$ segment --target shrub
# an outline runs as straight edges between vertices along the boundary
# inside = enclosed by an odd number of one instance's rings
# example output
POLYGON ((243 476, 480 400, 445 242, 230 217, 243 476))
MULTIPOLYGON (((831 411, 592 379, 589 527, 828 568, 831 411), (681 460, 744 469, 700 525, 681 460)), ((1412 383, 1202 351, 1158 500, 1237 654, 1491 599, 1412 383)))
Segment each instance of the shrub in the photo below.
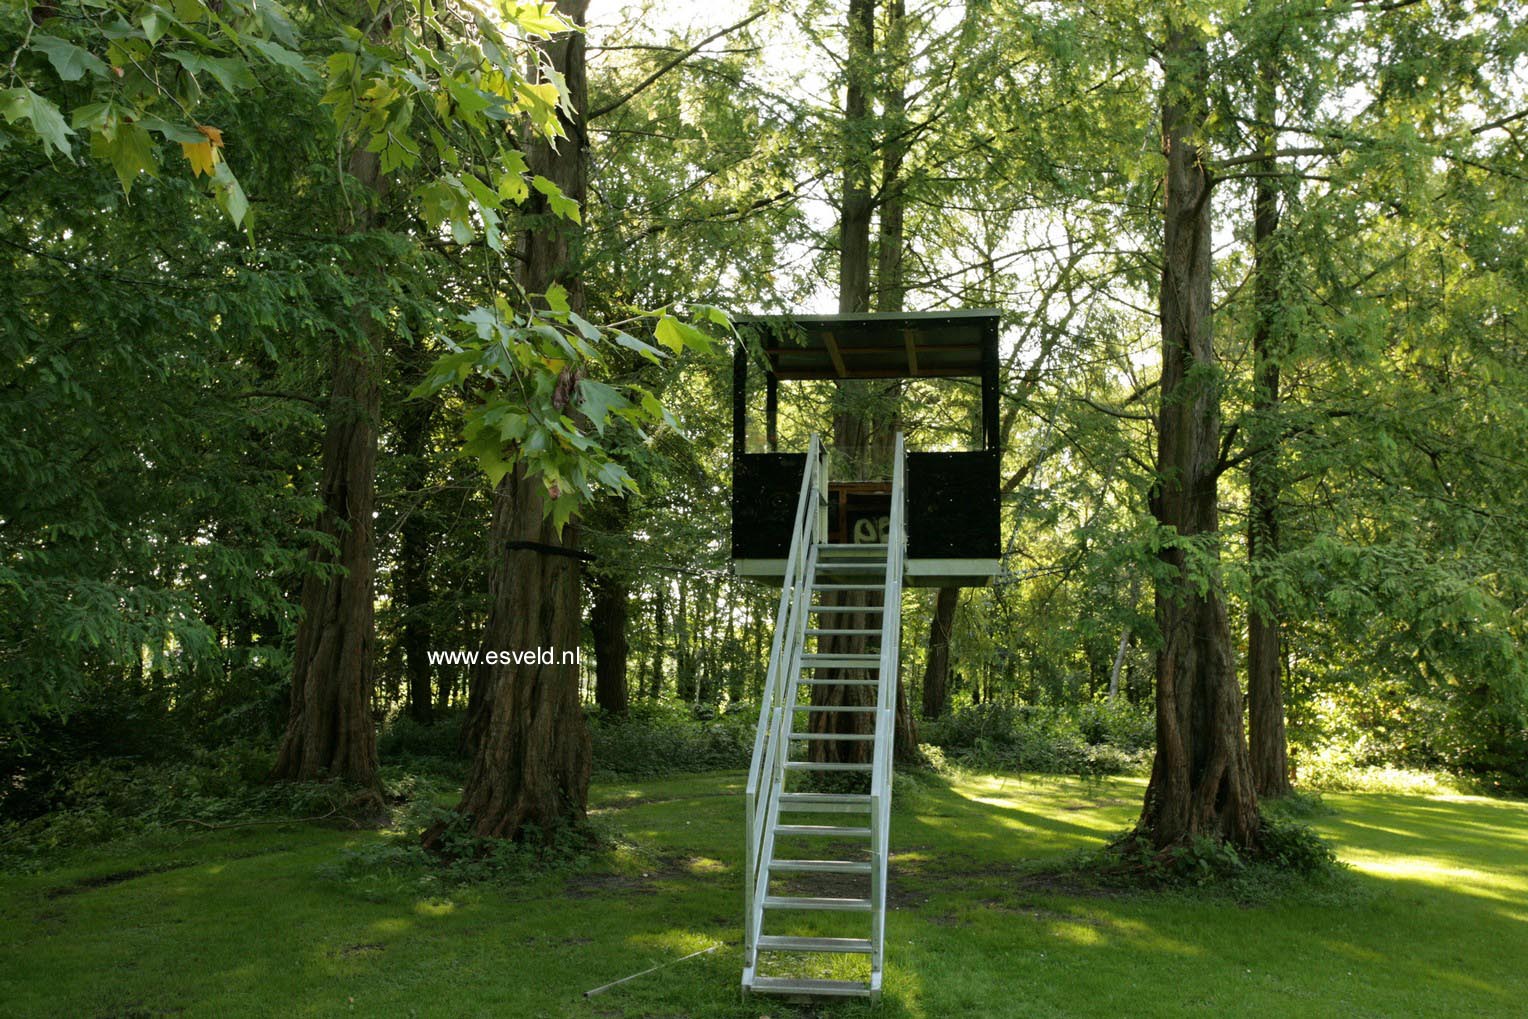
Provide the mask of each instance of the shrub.
POLYGON ((402 711, 386 721, 378 737, 378 756, 385 761, 407 758, 432 758, 438 760, 460 761, 465 759, 461 736, 465 713, 464 709, 437 713, 430 723, 420 723, 402 711))
POLYGON ((272 750, 265 743, 235 742, 217 749, 193 748, 186 759, 165 764, 118 759, 81 762, 63 771, 56 780, 53 809, 42 816, 0 824, 0 846, 5 847, 0 864, 18 867, 51 852, 145 834, 180 824, 220 826, 254 818, 313 817, 342 813, 355 798, 356 790, 342 783, 269 783, 266 779, 272 764, 272 750))
POLYGON ((651 702, 634 705, 629 715, 623 718, 592 713, 589 718, 596 772, 610 776, 651 777, 675 773, 749 768, 757 720, 757 708, 734 711, 709 719, 696 718, 687 706, 651 702))
POLYGON ((1149 710, 1122 702, 1098 702, 1065 709, 993 704, 966 706, 951 715, 924 723, 923 738, 940 750, 945 761, 975 770, 1000 771, 1030 771, 1087 777, 1138 772, 1147 764, 1154 737, 1154 724, 1149 710))

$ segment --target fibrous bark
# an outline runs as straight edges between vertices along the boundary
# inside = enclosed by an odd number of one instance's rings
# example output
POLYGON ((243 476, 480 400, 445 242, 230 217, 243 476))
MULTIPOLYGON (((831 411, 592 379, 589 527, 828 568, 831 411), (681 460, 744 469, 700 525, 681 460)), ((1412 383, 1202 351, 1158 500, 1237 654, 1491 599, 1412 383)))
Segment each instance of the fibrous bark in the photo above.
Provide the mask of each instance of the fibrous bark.
MULTIPOLYGON (((585 820, 591 756, 590 740, 579 699, 579 650, 582 594, 576 524, 555 531, 544 512, 548 496, 542 477, 528 475, 522 460, 496 488, 489 536, 491 604, 482 647, 485 652, 551 648, 553 662, 501 661, 474 666, 466 738, 473 759, 457 812, 470 818, 470 828, 476 835, 517 840, 546 833, 585 820)), ((583 33, 570 33, 542 44, 552 67, 564 76, 575 116, 556 148, 537 138, 526 147, 529 169, 555 182, 566 196, 583 204, 586 191, 586 139, 582 121, 587 99, 583 33)), ((561 284, 574 311, 584 310, 584 290, 576 269, 570 225, 552 217, 539 193, 526 206, 539 224, 525 235, 522 284, 529 293, 544 293, 553 282, 561 284)), ((588 2, 560 3, 558 11, 582 26, 588 2)), ((442 828, 426 833, 426 845, 434 844, 442 828)))
POLYGON ((623 716, 629 712, 629 697, 627 675, 629 651, 627 630, 629 591, 623 580, 609 573, 596 572, 593 580, 590 625, 594 646, 596 673, 595 697, 598 707, 606 713, 623 716))
MULTIPOLYGON (((1248 716, 1252 773, 1257 796, 1275 798, 1291 793, 1283 697, 1283 654, 1280 619, 1270 591, 1260 580, 1266 564, 1279 554, 1279 506, 1278 451, 1271 420, 1280 400, 1280 351, 1276 333, 1281 288, 1274 244, 1279 222, 1275 159, 1270 156, 1257 167, 1262 174, 1254 181, 1254 327, 1253 334, 1254 386, 1253 413, 1259 424, 1249 431, 1254 451, 1249 463, 1248 558, 1254 585, 1254 596, 1248 612, 1248 716)), ((1265 59, 1260 69, 1257 93, 1259 123, 1272 124, 1276 116, 1276 96, 1272 62, 1265 59)), ((1263 130, 1261 139, 1265 152, 1276 147, 1271 130, 1263 130)))
MULTIPOLYGON (((1207 117, 1207 57, 1204 39, 1193 29, 1170 25, 1164 51, 1163 142, 1167 163, 1163 272, 1159 298, 1163 344, 1157 471, 1151 502, 1155 518, 1184 542, 1215 541, 1219 528, 1217 501, 1218 474, 1219 390, 1212 339, 1210 181, 1195 141, 1207 117)), ((1248 848, 1254 847, 1260 825, 1242 723, 1242 708, 1224 602, 1215 577, 1190 576, 1184 547, 1174 542, 1159 554, 1170 570, 1157 583, 1156 614, 1163 644, 1157 655, 1157 749, 1137 834, 1160 849, 1203 835, 1248 848)))
MULTIPOLYGON (((312 548, 300 598, 302 615, 296 635, 288 722, 272 778, 293 781, 338 778, 357 783, 380 805, 375 732, 372 715, 374 619, 373 615, 375 468, 380 405, 379 362, 383 337, 382 312, 364 307, 354 335, 339 342, 334 353, 322 455, 320 532, 334 545, 320 544, 312 548)), ((349 171, 367 202, 355 215, 351 231, 358 234, 382 226, 382 217, 376 206, 388 189, 376 154, 358 150, 351 155, 349 171)))
POLYGON ((948 704, 949 647, 955 611, 958 604, 960 589, 956 587, 942 587, 938 589, 928 642, 928 649, 922 695, 923 718, 932 719, 943 715, 948 704))

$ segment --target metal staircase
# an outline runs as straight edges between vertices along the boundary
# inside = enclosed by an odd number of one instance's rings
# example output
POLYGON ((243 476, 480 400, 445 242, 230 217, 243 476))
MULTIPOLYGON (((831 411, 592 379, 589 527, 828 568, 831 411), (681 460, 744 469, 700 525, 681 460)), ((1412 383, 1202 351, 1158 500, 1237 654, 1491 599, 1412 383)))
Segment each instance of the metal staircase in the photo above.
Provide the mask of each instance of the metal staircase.
POLYGON ((744 991, 807 997, 864 997, 877 1002, 881 990, 893 739, 905 539, 903 439, 896 435, 889 521, 885 544, 827 544, 827 460, 817 436, 811 438, 776 622, 746 796, 747 849, 745 882, 744 991), (874 687, 874 704, 810 705, 812 686, 874 687), (859 772, 869 777, 863 792, 803 791, 800 782, 828 772, 859 772), (870 743, 869 761, 813 761, 809 750, 818 741, 870 743), (810 719, 819 712, 870 714, 873 726, 837 727, 854 731, 814 732, 810 719), (823 936, 827 913, 855 914, 845 920, 860 937, 823 936), (826 979, 801 972, 842 974, 868 955, 868 973, 858 964, 863 979, 826 979), (840 593, 880 594, 880 605, 838 604, 840 593), (877 642, 874 650, 839 650, 838 641, 877 642), (848 625, 867 615, 881 620, 859 629, 848 625))

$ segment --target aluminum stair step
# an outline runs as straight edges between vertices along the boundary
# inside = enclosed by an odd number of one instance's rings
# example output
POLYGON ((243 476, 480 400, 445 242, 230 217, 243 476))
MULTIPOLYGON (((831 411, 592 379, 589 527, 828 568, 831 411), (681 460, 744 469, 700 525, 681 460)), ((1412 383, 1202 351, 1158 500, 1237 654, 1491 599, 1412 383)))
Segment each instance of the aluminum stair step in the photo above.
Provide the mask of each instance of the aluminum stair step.
POLYGON ((874 734, 849 733, 826 733, 792 732, 788 734, 788 739, 799 740, 841 741, 866 742, 875 740, 874 734))
POLYGON ((824 837, 861 837, 868 838, 871 834, 871 829, 867 827, 855 826, 788 824, 777 824, 774 830, 777 835, 813 836, 824 837))
MULTIPOLYGON (((792 706, 791 710, 796 711, 842 712, 857 713, 869 713, 878 710, 876 706, 870 705, 853 706, 847 705, 813 705, 809 703, 799 703, 792 706)), ((813 682, 808 679, 801 682, 813 682)))
POLYGON ((850 954, 870 954, 874 950, 870 939, 835 937, 805 937, 761 935, 757 940, 757 949, 764 951, 839 953, 850 954))
POLYGON ((788 896, 767 896, 762 903, 766 909, 776 909, 814 911, 869 912, 872 908, 872 900, 867 898, 798 897, 788 896))
POLYGON ((789 761, 784 764, 785 770, 798 771, 848 771, 869 772, 874 767, 869 763, 849 763, 829 762, 789 761))
MULTIPOLYGON (((879 679, 834 679, 803 677, 798 680, 798 685, 813 686, 879 686, 879 679)), ((802 709, 809 709, 808 705, 802 705, 802 709)))
POLYGON ((878 665, 882 657, 879 652, 869 653, 850 652, 840 653, 813 652, 800 655, 800 661, 803 666, 852 668, 878 665))
POLYGON ((864 795, 848 794, 785 793, 779 796, 779 808, 780 812, 817 813, 865 813, 871 809, 869 796, 864 795))
POLYGON ((870 571, 884 571, 887 566, 886 561, 850 560, 826 560, 818 559, 816 567, 819 572, 870 571))
POLYGON ((868 808, 871 798, 865 794, 823 793, 797 793, 793 792, 780 794, 780 802, 797 804, 812 803, 838 803, 853 804, 868 808))
POLYGON ((805 631, 806 636, 880 636, 883 631, 879 628, 874 629, 809 629, 805 631))
POLYGON ((814 604, 807 607, 809 612, 824 613, 850 613, 854 612, 873 613, 883 613, 885 607, 880 605, 853 606, 831 605, 818 605, 814 604))
POLYGON ((869 875, 872 871, 872 866, 869 862, 853 861, 797 859, 776 859, 771 861, 769 869, 773 872, 796 873, 859 874, 869 875))
POLYGON ((858 551, 887 550, 887 543, 820 543, 816 546, 819 550, 842 551, 851 550, 858 551))
POLYGON ((815 591, 884 591, 885 584, 818 584, 814 583, 811 589, 815 591))
POLYGON ((749 987, 751 991, 768 994, 835 997, 870 997, 872 992, 869 984, 863 982, 820 979, 767 977, 754 977, 749 987))

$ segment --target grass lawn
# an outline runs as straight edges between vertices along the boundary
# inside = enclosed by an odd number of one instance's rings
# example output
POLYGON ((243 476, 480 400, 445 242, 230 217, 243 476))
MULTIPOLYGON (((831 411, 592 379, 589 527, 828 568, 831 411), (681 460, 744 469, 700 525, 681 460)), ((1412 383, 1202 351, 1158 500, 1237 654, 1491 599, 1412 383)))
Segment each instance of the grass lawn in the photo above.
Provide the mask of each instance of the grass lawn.
MULTIPOLYGON (((308 824, 182 834, 85 856, 42 874, 0 877, 0 1014, 7 1016, 640 1016, 737 1017, 869 1014, 860 1002, 803 1008, 739 996, 741 774, 710 775, 595 787, 596 816, 627 840, 616 853, 511 887, 477 886, 438 897, 421 894, 412 877, 346 882, 323 872, 345 849, 384 837, 308 824), (582 991, 716 943, 722 948, 585 1000, 582 991)), ((1190 893, 1123 895, 1067 889, 1027 874, 1036 861, 1092 846, 1130 824, 1137 812, 1144 781, 975 776, 927 781, 900 800, 894 823, 883 1017, 1012 1016, 1528 1016, 1528 804, 1467 797, 1331 794, 1333 814, 1312 820, 1354 870, 1350 888, 1250 907, 1190 893)))

